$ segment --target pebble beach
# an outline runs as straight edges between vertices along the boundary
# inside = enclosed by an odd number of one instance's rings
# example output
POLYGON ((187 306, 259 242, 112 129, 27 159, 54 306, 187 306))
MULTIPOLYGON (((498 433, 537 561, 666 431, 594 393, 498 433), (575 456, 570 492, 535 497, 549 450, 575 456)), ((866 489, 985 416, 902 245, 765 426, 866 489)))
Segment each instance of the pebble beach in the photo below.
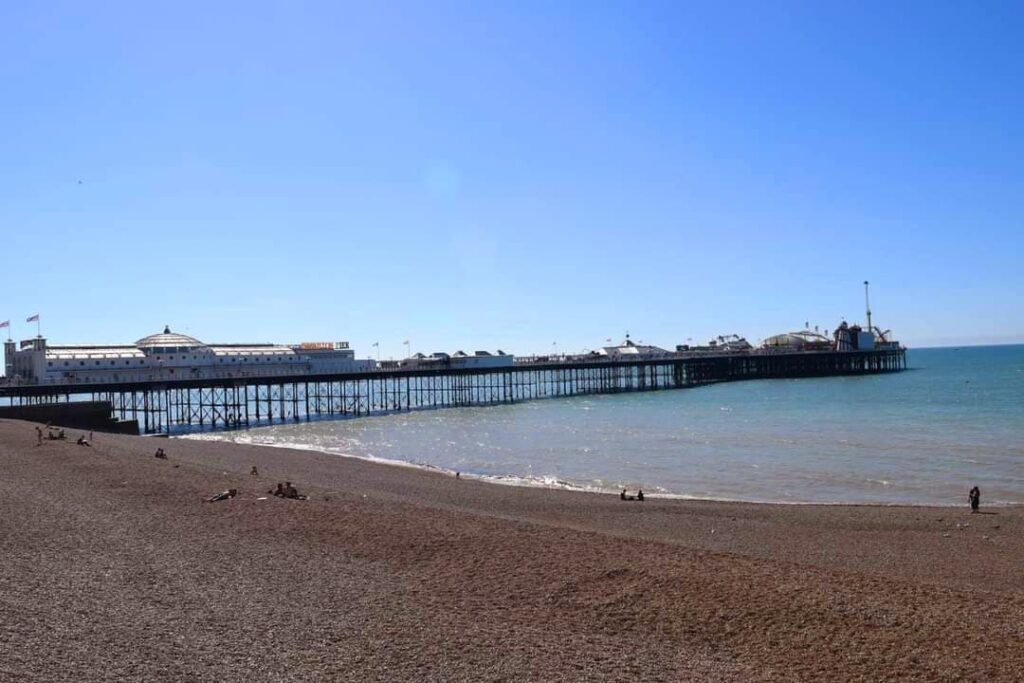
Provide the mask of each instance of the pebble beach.
POLYGON ((639 503, 611 495, 509 486, 314 452, 226 443, 95 434, 90 448, 73 441, 38 441, 33 423, 0 420, 0 680, 7 681, 473 681, 925 681, 1024 680, 1024 507, 983 507, 980 515, 962 507, 766 505, 649 498, 639 503), (267 493, 282 481, 291 481, 309 500, 285 500, 267 493), (213 504, 205 499, 234 487, 239 495, 213 504), (157 447, 166 449, 167 460, 152 457, 157 447))

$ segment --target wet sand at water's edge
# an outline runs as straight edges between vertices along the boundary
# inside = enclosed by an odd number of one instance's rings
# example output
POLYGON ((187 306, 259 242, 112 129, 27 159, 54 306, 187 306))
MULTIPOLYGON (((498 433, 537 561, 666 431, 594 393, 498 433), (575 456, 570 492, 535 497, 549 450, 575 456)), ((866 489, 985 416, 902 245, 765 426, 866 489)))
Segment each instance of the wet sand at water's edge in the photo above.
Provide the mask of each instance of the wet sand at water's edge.
POLYGON ((782 506, 652 499, 626 503, 611 495, 509 487, 324 454, 213 442, 96 435, 93 448, 49 440, 37 447, 34 424, 0 420, 0 681, 223 680, 479 681, 644 680, 651 681, 1024 680, 1024 508, 995 508, 977 515, 962 507, 782 506), (311 500, 283 500, 265 493, 287 479, 311 500), (239 489, 237 498, 212 504, 202 500, 229 487, 239 489), (167 449, 167 461, 151 457, 159 445, 167 449))

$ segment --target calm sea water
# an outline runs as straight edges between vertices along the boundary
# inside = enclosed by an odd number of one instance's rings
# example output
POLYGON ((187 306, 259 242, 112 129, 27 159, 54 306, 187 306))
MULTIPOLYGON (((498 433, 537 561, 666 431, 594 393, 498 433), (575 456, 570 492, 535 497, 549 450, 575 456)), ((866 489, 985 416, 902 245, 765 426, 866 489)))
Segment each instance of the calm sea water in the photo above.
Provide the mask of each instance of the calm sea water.
POLYGON ((1024 345, 912 350, 907 353, 910 370, 897 374, 862 377, 738 382, 685 390, 536 401, 519 405, 431 411, 355 419, 292 424, 193 436, 321 450, 340 454, 422 464, 515 483, 566 486, 613 491, 625 486, 686 497, 782 502, 965 504, 967 490, 976 483, 982 490, 984 503, 1024 503, 1024 345))

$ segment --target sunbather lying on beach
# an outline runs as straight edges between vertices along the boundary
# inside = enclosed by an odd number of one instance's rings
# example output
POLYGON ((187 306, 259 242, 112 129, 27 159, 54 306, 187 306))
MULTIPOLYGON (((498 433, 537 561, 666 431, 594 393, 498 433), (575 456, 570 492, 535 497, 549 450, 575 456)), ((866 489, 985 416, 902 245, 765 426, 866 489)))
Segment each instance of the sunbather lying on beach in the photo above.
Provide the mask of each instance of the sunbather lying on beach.
POLYGON ((235 497, 237 494, 237 489, 230 489, 215 495, 208 500, 208 502, 216 502, 226 500, 235 497))
POLYGON ((76 444, 82 446, 91 447, 91 443, 86 439, 85 435, 81 435, 76 442, 76 444))

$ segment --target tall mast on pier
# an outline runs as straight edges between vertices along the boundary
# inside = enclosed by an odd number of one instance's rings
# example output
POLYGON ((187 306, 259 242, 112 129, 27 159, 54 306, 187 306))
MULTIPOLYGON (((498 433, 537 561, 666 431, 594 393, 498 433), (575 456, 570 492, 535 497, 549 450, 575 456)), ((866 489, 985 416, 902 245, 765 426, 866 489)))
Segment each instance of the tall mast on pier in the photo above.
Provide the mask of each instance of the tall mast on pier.
POLYGON ((864 282, 865 292, 866 313, 867 321, 867 331, 873 333, 873 329, 871 319, 871 312, 869 300, 869 283, 866 279, 864 282))

